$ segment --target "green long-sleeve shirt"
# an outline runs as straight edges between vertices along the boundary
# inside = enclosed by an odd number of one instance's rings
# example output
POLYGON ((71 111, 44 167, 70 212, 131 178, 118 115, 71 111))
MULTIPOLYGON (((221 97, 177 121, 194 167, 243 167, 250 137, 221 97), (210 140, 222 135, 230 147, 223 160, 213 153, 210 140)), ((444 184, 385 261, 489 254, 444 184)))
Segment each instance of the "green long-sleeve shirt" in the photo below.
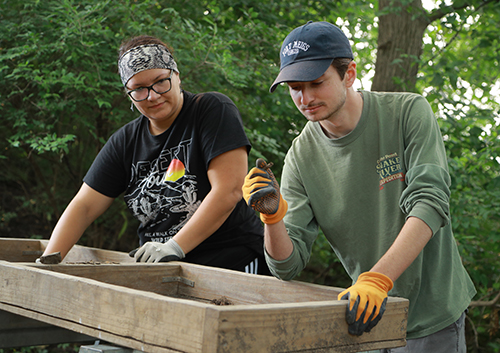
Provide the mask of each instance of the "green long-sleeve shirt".
POLYGON ((436 332, 457 320, 475 294, 475 288, 462 264, 451 229, 449 210, 450 181, 445 150, 438 124, 427 101, 419 95, 408 93, 376 93, 363 91, 364 105, 359 123, 351 133, 339 139, 328 139, 318 123, 308 122, 287 153, 281 184, 282 195, 288 203, 289 208, 284 221, 294 246, 293 254, 285 261, 276 261, 265 254, 272 271, 279 278, 290 279, 297 275, 309 261, 312 245, 316 238, 320 227, 351 278, 355 281, 360 273, 370 270, 392 245, 408 217, 413 216, 422 220, 433 230, 433 236, 417 258, 395 283, 389 295, 407 298, 410 302, 407 332, 407 338, 418 338, 436 332))

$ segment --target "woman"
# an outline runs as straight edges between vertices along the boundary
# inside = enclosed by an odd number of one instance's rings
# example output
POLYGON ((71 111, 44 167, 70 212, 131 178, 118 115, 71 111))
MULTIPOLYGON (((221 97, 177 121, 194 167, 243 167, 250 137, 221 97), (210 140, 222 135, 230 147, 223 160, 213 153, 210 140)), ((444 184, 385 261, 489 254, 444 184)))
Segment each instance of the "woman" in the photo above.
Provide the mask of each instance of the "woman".
POLYGON ((247 169, 247 158, 250 145, 244 131, 239 111, 229 98, 217 92, 194 94, 183 90, 177 65, 166 44, 152 36, 138 36, 122 44, 119 55, 118 68, 125 91, 141 115, 114 133, 98 155, 84 179, 82 187, 68 206, 54 229, 44 254, 60 251, 63 258, 91 223, 109 207, 114 199, 123 193, 128 208, 141 223, 138 229, 141 247, 135 253, 136 260, 143 262, 182 260, 193 263, 255 273, 269 274, 263 256, 263 230, 259 219, 242 198, 241 189, 247 169))

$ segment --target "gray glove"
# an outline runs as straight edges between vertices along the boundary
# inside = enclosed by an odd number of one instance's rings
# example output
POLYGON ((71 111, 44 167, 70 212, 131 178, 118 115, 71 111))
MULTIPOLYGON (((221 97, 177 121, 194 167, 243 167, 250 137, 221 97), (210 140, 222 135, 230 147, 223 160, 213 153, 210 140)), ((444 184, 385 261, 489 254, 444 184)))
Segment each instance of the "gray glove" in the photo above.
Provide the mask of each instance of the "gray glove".
POLYGON ((136 260, 136 262, 142 262, 153 263, 162 262, 177 261, 183 259, 185 255, 182 249, 172 237, 166 243, 150 242, 145 243, 142 247, 138 249, 133 256, 136 260))

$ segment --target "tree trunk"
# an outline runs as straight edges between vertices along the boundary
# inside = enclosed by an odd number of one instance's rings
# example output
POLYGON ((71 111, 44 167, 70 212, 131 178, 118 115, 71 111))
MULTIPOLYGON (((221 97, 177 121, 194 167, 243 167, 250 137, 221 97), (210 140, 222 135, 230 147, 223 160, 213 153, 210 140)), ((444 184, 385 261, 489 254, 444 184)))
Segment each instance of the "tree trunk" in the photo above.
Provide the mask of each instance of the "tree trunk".
POLYGON ((407 91, 414 92, 417 78, 418 64, 422 51, 423 35, 429 21, 423 8, 421 0, 379 0, 379 10, 384 14, 379 17, 379 28, 378 45, 375 74, 373 79, 371 91, 392 91, 396 92, 407 91))

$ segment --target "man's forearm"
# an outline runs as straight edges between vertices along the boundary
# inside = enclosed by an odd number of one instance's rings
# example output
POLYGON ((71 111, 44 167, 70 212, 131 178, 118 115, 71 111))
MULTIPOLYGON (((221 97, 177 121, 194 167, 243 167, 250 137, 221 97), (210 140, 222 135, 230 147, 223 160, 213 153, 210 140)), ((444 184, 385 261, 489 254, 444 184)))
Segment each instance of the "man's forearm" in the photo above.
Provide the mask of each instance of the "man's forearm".
POLYGON ((382 273, 390 278, 394 282, 411 264, 421 252, 432 236, 432 231, 426 223, 420 219, 415 217, 409 217, 395 241, 389 249, 373 267, 370 271, 382 273))
POLYGON ((293 244, 288 234, 285 226, 282 220, 277 223, 273 224, 265 224, 265 233, 264 231, 265 239, 265 247, 269 255, 274 259, 279 261, 287 259, 292 254, 293 250, 293 244))

